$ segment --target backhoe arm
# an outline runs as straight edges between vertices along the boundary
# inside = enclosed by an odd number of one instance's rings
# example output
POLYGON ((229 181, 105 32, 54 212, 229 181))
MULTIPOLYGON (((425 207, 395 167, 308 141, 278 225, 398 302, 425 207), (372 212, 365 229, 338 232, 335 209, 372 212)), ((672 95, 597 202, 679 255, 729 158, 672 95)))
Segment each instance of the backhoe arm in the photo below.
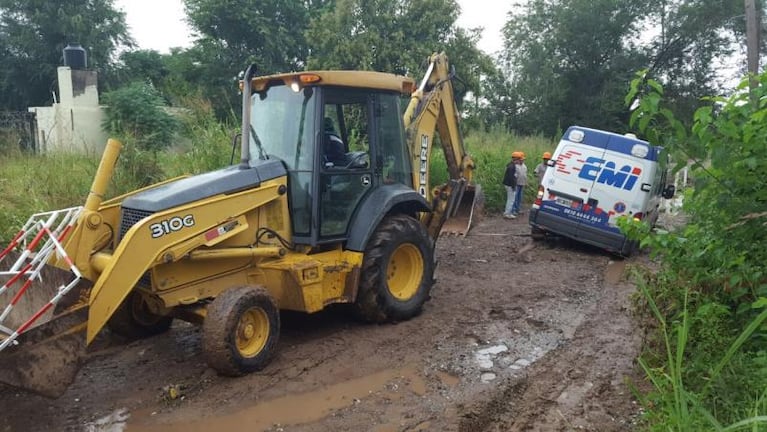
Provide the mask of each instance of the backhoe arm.
MULTIPOLYGON (((450 217, 457 214, 465 191, 472 178, 474 163, 465 150, 459 127, 459 120, 447 57, 444 53, 435 53, 430 57, 428 69, 418 88, 413 94, 404 115, 404 122, 407 132, 407 138, 413 160, 414 172, 414 182, 420 194, 432 204, 433 212, 424 216, 424 220, 432 237, 437 238, 445 221, 450 217), (446 159, 450 182, 435 188, 431 191, 429 162, 435 131, 439 133, 440 143, 446 159)), ((472 194, 471 206, 468 210, 470 215, 474 205, 474 199, 476 195, 472 194)), ((470 216, 467 222, 471 222, 470 216)))

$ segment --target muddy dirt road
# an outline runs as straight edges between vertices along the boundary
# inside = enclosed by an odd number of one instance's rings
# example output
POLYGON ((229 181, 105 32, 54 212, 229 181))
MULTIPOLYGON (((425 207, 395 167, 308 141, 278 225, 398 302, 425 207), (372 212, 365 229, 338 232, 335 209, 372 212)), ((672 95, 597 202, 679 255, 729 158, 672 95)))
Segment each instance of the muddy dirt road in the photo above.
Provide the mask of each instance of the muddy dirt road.
POLYGON ((126 344, 114 343, 93 353, 72 387, 60 399, 52 400, 0 388, 0 431, 313 431, 568 431, 572 430, 615 431, 630 430, 639 410, 626 385, 626 379, 638 380, 633 362, 641 343, 631 318, 629 297, 634 288, 621 277, 628 261, 617 261, 602 252, 562 241, 531 243, 526 217, 511 221, 489 216, 476 225, 467 237, 439 239, 437 282, 422 315, 410 321, 391 325, 368 325, 357 322, 341 307, 315 315, 283 314, 283 330, 277 356, 263 372, 240 378, 219 377, 201 360, 199 329, 179 322, 165 335, 126 344))

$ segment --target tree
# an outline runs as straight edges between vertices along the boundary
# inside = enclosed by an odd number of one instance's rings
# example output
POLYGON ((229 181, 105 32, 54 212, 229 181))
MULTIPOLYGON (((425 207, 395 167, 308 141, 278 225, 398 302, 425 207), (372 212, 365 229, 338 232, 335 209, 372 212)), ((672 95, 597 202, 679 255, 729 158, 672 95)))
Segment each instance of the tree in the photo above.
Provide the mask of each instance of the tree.
POLYGON ((699 99, 703 96, 720 93, 723 87, 722 77, 717 68, 721 61, 732 54, 732 48, 745 34, 745 20, 735 18, 743 16, 743 3, 714 0, 655 0, 656 6, 652 9, 648 19, 657 26, 660 34, 644 47, 648 61, 649 74, 664 85, 665 95, 676 114, 687 123, 691 123, 693 111, 701 105, 699 99))
POLYGON ((0 0, 0 60, 4 66, 0 70, 0 109, 10 109, 21 110, 33 105, 41 105, 50 102, 56 76, 56 67, 63 64, 62 50, 70 43, 79 43, 86 49, 90 69, 99 69, 109 64, 113 54, 118 47, 132 45, 132 40, 128 34, 124 14, 114 9, 113 0, 71 0, 64 2, 53 2, 46 0, 0 0))
POLYGON ((594 127, 621 130, 627 128, 627 113, 620 100, 636 70, 649 68, 649 74, 664 84, 670 104, 681 117, 689 120, 701 97, 719 91, 716 79, 716 60, 729 54, 735 32, 742 31, 742 24, 731 19, 741 13, 738 3, 715 0, 654 0, 643 2, 620 0, 531 0, 527 5, 512 12, 504 28, 506 47, 504 57, 518 101, 511 127, 525 133, 540 132, 551 134, 561 128, 578 123, 594 127))
POLYGON ((446 51, 458 75, 467 85, 456 88, 459 102, 468 90, 478 92, 480 75, 493 70, 491 59, 476 48, 479 31, 461 29, 455 25, 460 9, 455 0, 339 0, 333 8, 326 7, 319 16, 311 21, 307 34, 310 56, 308 60, 308 69, 347 69, 379 71, 413 76, 419 79, 423 71, 424 62, 433 52, 446 51))
POLYGON ((185 76, 191 84, 212 101, 219 116, 230 114, 232 108, 241 105, 237 98, 237 80, 240 73, 251 63, 256 64, 259 75, 303 69, 308 52, 304 32, 308 25, 312 10, 323 7, 324 1, 284 0, 266 0, 255 2, 248 0, 184 0, 185 8, 191 25, 201 36, 189 50, 175 53, 169 61, 177 66, 184 65, 185 70, 179 70, 175 77, 185 76))
POLYGON ((572 124, 579 124, 610 129, 623 128, 627 121, 622 104, 622 86, 626 86, 633 73, 644 61, 632 44, 632 38, 639 30, 638 26, 646 11, 640 3, 628 0, 531 0, 527 5, 511 13, 503 31, 506 42, 506 49, 503 55, 517 100, 516 114, 509 126, 523 133, 543 132, 550 135, 572 124))

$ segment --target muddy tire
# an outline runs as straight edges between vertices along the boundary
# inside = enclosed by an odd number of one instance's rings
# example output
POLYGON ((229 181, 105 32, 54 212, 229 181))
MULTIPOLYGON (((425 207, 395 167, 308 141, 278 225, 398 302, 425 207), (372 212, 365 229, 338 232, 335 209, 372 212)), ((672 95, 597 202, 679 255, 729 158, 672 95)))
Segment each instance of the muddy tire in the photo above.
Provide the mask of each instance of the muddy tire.
POLYGON ((404 215, 395 215, 384 219, 370 238, 364 253, 359 290, 355 305, 355 312, 363 320, 379 323, 406 320, 419 314, 424 303, 429 299, 431 287, 433 283, 434 261, 433 243, 424 226, 414 218, 404 215))
POLYGON ((168 331, 171 326, 173 319, 172 317, 159 315, 152 313, 143 296, 139 291, 131 291, 109 320, 107 326, 113 333, 129 339, 140 339, 160 334, 168 331))
POLYGON ((275 301, 265 288, 260 286, 246 286, 229 289, 220 294, 207 308, 207 315, 202 326, 202 351, 207 364, 221 374, 229 376, 238 376, 259 370, 266 366, 273 355, 279 338, 280 328, 280 315, 275 301))
POLYGON ((533 240, 544 240, 546 237, 546 233, 543 229, 533 226, 531 228, 531 236, 533 240))

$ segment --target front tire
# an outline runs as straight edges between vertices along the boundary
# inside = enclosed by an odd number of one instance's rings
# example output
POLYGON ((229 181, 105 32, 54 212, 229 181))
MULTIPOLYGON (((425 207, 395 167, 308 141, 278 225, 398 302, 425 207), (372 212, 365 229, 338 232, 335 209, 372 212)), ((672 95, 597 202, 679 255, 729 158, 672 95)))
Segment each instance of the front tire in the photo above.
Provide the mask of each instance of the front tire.
POLYGON ((280 329, 280 318, 279 311, 274 300, 265 288, 260 286, 246 286, 229 289, 220 294, 208 307, 202 330, 202 351, 208 365, 223 375, 238 376, 260 370, 267 365, 276 350, 280 329))
POLYGON ((168 316, 157 315, 152 312, 144 296, 141 292, 135 290, 130 292, 126 298, 110 318, 107 325, 112 332, 128 339, 140 339, 160 334, 166 332, 171 326, 173 318, 168 316))
POLYGON ((379 323, 406 320, 420 314, 423 305, 429 298, 431 287, 433 283, 434 259, 433 243, 424 226, 414 218, 404 215, 393 215, 385 218, 377 228, 369 241, 364 253, 361 278, 358 295, 355 304, 357 315, 366 321, 379 323))

